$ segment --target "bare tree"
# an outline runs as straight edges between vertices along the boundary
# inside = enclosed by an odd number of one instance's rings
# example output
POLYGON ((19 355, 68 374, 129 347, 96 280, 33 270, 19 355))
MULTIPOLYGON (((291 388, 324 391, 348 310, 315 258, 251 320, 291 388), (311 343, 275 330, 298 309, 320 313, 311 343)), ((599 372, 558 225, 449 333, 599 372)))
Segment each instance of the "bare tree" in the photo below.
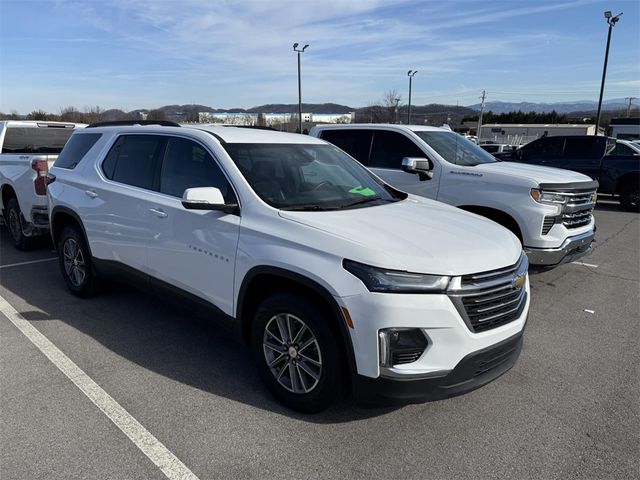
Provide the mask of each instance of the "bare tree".
POLYGON ((58 120, 58 119, 57 115, 46 112, 44 110, 40 109, 36 110, 29 113, 26 118, 29 120, 38 120, 45 121, 58 120))
POLYGON ((161 120, 159 121, 167 120, 167 116, 165 112, 162 110, 157 109, 153 109, 148 112, 147 116, 147 120, 161 120))
POLYGON ((83 117, 83 122, 88 123, 92 123, 101 121, 104 110, 100 106, 95 106, 91 107, 85 106, 84 111, 83 117))
POLYGON ((400 93, 395 89, 393 89, 388 91, 384 94, 382 102, 382 106, 386 109, 389 123, 399 123, 399 112, 400 104, 402 97, 400 93))
POLYGON ((60 120, 62 121, 79 123, 84 121, 83 117, 83 113, 78 110, 72 106, 68 106, 60 109, 60 120))

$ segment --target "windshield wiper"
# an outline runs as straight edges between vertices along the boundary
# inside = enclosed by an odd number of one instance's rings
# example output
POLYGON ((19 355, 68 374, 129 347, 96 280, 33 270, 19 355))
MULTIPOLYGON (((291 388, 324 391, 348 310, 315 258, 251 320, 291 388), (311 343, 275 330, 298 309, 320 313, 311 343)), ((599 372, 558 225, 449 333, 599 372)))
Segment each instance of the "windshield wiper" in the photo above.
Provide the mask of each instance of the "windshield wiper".
POLYGON ((371 202, 374 201, 382 200, 384 199, 380 196, 373 196, 375 197, 370 197, 350 203, 341 205, 340 208, 342 209, 347 208, 358 205, 371 202))
POLYGON ((313 204, 311 205, 302 205, 282 208, 282 210, 291 211, 321 211, 336 210, 336 208, 334 207, 323 207, 319 205, 313 204))

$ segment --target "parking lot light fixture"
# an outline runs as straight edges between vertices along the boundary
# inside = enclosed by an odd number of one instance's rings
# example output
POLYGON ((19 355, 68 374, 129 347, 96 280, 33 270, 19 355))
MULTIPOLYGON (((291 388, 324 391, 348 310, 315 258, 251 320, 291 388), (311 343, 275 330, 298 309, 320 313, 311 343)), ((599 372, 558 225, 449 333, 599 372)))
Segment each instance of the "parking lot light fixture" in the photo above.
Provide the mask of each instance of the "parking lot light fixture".
POLYGON ((417 70, 408 70, 407 74, 409 78, 409 84, 408 105, 407 124, 411 124, 411 112, 412 84, 412 80, 416 73, 418 73, 417 70))
POLYGON ((302 133, 302 110, 301 105, 302 101, 301 86, 301 55, 309 46, 309 44, 305 44, 302 48, 298 48, 300 43, 293 43, 293 50, 297 53, 298 83, 298 117, 299 133, 302 133))
POLYGON ((605 11, 604 16, 609 26, 605 54, 599 99, 595 127, 595 135, 599 135, 599 128, 601 112, 605 82, 609 52, 612 30, 615 25, 623 14, 622 12, 615 16, 612 16, 612 11, 605 11))

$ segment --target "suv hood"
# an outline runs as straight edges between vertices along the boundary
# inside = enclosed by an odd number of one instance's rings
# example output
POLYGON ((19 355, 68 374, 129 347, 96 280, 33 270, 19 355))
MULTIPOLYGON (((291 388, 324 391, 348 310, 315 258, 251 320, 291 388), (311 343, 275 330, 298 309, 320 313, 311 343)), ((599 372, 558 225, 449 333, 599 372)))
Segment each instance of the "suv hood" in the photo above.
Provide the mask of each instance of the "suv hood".
POLYGON ((562 183, 589 182, 593 180, 586 175, 569 170, 528 164, 504 161, 477 165, 473 169, 480 172, 495 173, 500 173, 531 180, 537 185, 541 183, 562 183))
POLYGON ((496 269, 514 264, 519 259, 522 249, 519 241, 511 232, 495 223, 481 217, 436 201, 410 196, 408 200, 377 206, 338 211, 316 212, 279 211, 280 217, 311 227, 336 238, 336 242, 325 242, 319 236, 315 239, 323 243, 322 247, 338 256, 374 266, 420 273, 451 275, 460 275, 496 269))

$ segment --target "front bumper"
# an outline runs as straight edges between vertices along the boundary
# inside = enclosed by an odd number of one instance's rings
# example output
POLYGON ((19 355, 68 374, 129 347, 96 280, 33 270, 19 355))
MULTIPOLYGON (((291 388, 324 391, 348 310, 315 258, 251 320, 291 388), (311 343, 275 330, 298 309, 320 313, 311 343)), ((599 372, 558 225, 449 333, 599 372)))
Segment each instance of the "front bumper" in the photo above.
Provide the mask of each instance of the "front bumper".
POLYGON ((419 380, 408 380, 384 377, 372 378, 356 374, 353 383, 354 396, 357 402, 364 406, 399 405, 438 400, 466 393, 476 389, 494 380, 509 370, 515 363, 521 351, 523 342, 523 336, 521 332, 507 339, 483 349, 469 354, 460 361, 453 370, 445 374, 419 380))
POLYGON ((539 248, 525 247, 524 249, 529 259, 530 265, 535 266, 555 266, 574 261, 590 253, 592 249, 592 243, 595 238, 595 229, 591 231, 565 239, 561 246, 556 248, 539 248))

